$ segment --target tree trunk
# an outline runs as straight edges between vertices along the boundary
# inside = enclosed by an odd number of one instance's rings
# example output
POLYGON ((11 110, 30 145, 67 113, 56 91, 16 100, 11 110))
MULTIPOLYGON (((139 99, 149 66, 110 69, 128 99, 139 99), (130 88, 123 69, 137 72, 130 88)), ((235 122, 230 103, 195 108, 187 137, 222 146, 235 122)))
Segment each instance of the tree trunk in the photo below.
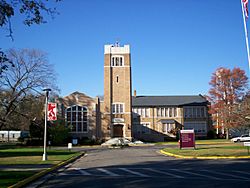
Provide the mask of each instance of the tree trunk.
POLYGON ((229 140, 229 128, 226 128, 226 139, 229 140))

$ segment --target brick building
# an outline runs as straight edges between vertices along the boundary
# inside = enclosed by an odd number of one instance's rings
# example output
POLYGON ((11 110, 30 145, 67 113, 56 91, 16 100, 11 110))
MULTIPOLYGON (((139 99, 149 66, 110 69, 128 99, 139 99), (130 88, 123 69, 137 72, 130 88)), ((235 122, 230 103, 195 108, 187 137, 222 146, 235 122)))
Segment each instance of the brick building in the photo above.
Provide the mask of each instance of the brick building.
POLYGON ((180 129, 194 129, 198 137, 205 137, 210 127, 211 121, 208 112, 208 101, 202 95, 186 96, 136 96, 136 90, 133 97, 131 94, 132 85, 131 72, 131 64, 130 45, 125 45, 122 47, 117 44, 115 45, 105 45, 104 50, 104 98, 101 102, 98 98, 92 98, 82 93, 76 92, 66 97, 58 99, 59 107, 59 111, 72 126, 72 135, 78 138, 87 137, 90 139, 102 139, 106 140, 115 137, 124 137, 129 139, 133 138, 148 141, 163 141, 176 137, 176 131, 180 129))

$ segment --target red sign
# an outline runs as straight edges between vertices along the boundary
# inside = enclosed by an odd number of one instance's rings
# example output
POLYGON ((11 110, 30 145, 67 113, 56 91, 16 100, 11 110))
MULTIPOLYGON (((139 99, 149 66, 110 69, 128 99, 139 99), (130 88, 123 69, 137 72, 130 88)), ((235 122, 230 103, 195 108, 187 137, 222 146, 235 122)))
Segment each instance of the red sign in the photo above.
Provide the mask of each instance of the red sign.
POLYGON ((57 107, 56 103, 48 103, 48 113, 47 111, 48 117, 48 121, 53 121, 57 120, 57 107))
POLYGON ((194 130, 180 130, 180 148, 190 147, 194 147, 195 149, 195 137, 194 130))

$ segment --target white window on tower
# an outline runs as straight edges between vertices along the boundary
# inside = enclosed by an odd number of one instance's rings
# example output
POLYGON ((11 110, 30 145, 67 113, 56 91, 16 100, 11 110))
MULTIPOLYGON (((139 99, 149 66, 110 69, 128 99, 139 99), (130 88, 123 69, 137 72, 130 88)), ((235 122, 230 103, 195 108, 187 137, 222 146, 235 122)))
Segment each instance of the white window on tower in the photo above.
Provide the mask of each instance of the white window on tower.
POLYGON ((124 104, 122 103, 116 103, 112 104, 112 113, 115 114, 123 114, 124 112, 124 104))
POLYGON ((124 66, 124 58, 125 57, 121 56, 115 55, 117 56, 112 56, 111 61, 111 66, 113 67, 120 66, 124 66))

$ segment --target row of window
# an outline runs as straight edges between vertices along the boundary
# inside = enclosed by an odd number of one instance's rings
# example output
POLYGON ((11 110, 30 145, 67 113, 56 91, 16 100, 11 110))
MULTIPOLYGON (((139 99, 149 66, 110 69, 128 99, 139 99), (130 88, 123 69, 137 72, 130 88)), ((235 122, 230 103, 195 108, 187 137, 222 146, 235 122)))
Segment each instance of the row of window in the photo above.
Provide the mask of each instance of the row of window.
MULTIPOLYGON (((195 133, 201 133, 205 134, 207 131, 207 129, 206 122, 185 122, 184 124, 184 128, 185 130, 189 130, 194 129, 195 133)), ((136 133, 146 134, 150 134, 151 131, 150 126, 150 122, 142 122, 139 124, 135 124, 133 127, 133 131, 138 132, 136 133)), ((175 128, 175 124, 173 123, 166 123, 162 124, 162 132, 165 133, 171 133, 175 128)))
POLYGON ((141 116, 142 117, 150 117, 150 109, 148 108, 133 108, 132 111, 136 114, 141 116))
MULTIPOLYGON (((138 132, 136 133, 146 134, 150 134, 151 131, 150 126, 150 122, 142 122, 139 124, 135 124, 133 127, 133 131, 138 132)), ((165 133, 169 133, 175 128, 175 124, 173 123, 166 123, 162 124, 162 132, 165 133)))
POLYGON ((206 113, 204 112, 206 112, 205 107, 185 107, 184 110, 184 117, 187 118, 202 118, 206 117, 206 113))
MULTIPOLYGON (((172 107, 174 108, 157 108, 157 117, 177 117, 177 108, 176 108, 172 107)), ((146 117, 150 117, 150 108, 133 108, 132 111, 137 114, 140 115, 140 116, 145 118, 146 117)))
POLYGON ((177 117, 177 108, 173 107, 171 109, 171 107, 169 108, 157 108, 157 117, 177 117))
POLYGON ((207 131, 207 126, 206 122, 184 122, 184 129, 186 130, 190 130, 194 129, 195 133, 200 133, 201 135, 201 133, 205 134, 207 131))
MULTIPOLYGON (((184 110, 184 117, 187 118, 202 118, 206 117, 206 113, 205 107, 185 107, 184 110)), ((176 107, 160 107, 162 108, 157 108, 157 117, 178 117, 178 112, 176 107)), ((144 118, 146 117, 150 117, 150 108, 133 108, 132 110, 135 114, 139 115, 144 118)))

